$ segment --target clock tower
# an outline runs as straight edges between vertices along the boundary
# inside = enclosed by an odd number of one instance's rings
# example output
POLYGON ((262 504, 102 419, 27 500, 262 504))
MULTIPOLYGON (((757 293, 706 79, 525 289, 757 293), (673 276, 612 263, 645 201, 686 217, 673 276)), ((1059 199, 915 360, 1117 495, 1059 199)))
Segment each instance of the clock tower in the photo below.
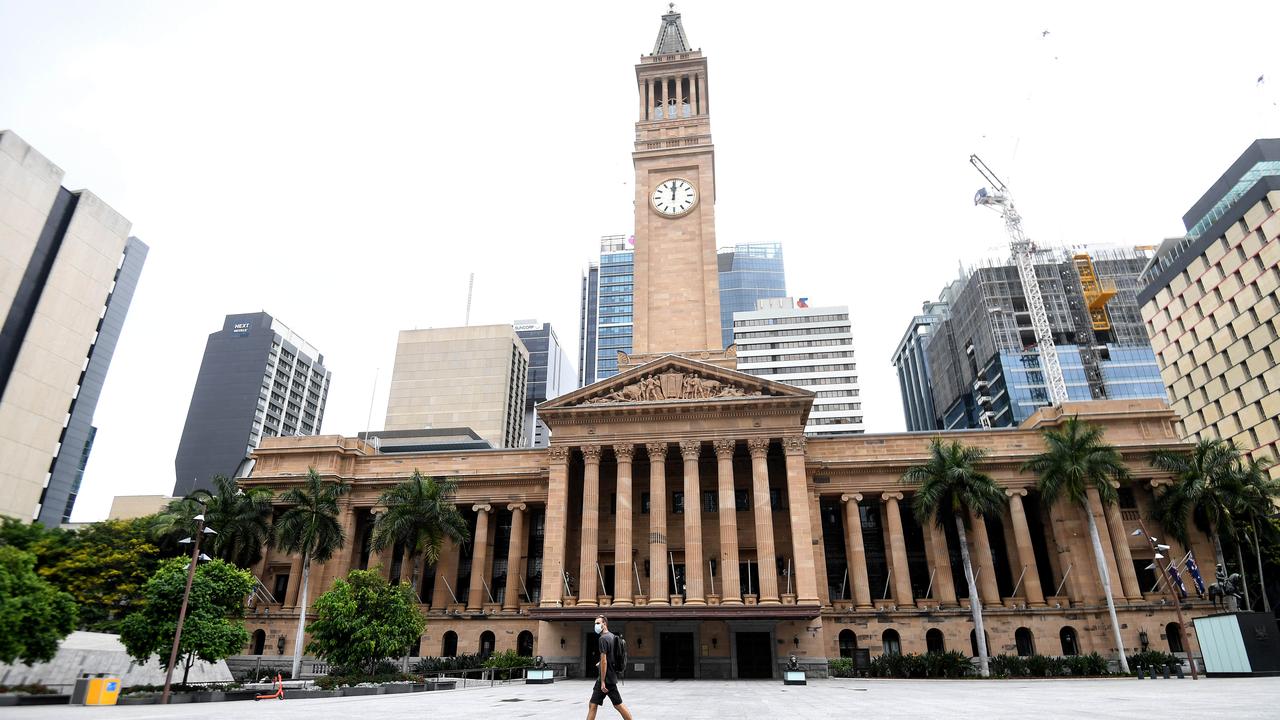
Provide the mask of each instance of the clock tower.
POLYGON ((659 355, 673 353, 723 356, 714 216, 714 153, 710 135, 707 63, 700 50, 690 49, 679 15, 673 8, 665 14, 652 53, 642 57, 636 68, 639 108, 633 156, 635 174, 634 327, 632 365, 659 355))

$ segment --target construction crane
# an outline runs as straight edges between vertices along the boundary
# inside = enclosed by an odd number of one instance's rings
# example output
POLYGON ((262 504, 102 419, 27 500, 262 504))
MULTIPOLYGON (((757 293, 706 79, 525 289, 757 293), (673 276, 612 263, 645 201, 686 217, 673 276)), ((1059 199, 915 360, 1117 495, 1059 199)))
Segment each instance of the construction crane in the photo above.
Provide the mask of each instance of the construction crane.
POLYGON ((976 154, 970 156, 970 162, 991 187, 979 189, 974 198, 975 205, 982 205, 997 211, 1002 215, 1010 242, 1010 249, 1017 267, 1030 314, 1036 343, 1051 405, 1059 405, 1068 399, 1066 384, 1058 357, 1035 269, 1033 244, 1025 237, 1021 225, 1021 219, 1009 194, 1008 188, 976 154))

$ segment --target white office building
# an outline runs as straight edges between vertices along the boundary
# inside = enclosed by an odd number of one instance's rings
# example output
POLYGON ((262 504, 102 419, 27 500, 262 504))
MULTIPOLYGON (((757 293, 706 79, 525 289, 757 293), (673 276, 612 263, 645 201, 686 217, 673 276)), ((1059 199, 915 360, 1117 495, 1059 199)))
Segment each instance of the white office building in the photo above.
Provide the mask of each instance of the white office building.
POLYGON ((817 395, 805 429, 808 436, 862 433, 864 428, 857 367, 847 306, 813 307, 798 307, 792 298, 758 300, 756 311, 736 312, 733 316, 734 342, 737 348, 737 367, 739 371, 813 391, 817 395))

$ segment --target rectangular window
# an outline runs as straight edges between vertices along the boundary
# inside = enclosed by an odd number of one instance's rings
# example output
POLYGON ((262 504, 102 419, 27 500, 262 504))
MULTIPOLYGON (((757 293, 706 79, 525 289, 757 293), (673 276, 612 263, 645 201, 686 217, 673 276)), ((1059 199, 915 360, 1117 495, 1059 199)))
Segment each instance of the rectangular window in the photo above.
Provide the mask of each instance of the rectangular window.
POLYGON ((716 513, 718 509, 717 504, 716 492, 712 491, 702 491, 702 513, 716 513))
POLYGON ((781 490, 777 488, 769 488, 770 498, 771 511, 778 511, 786 508, 781 490))
POLYGON ((749 491, 745 490, 734 490, 736 512, 742 512, 749 511, 750 509, 749 491))
POLYGON ((650 510, 650 492, 641 492, 641 510, 642 514, 649 514, 650 510))
POLYGON ((674 491, 672 494, 672 510, 673 514, 683 514, 684 510, 684 495, 683 491, 674 491))

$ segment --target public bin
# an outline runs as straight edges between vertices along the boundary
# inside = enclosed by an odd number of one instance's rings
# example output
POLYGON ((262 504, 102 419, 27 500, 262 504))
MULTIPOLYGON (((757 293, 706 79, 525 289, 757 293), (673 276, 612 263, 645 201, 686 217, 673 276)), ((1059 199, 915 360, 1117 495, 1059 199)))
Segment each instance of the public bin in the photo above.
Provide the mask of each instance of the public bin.
POLYGON ((96 705, 116 705, 121 687, 119 677, 111 677, 100 674, 93 676, 87 674, 76 680, 71 704, 96 705))

